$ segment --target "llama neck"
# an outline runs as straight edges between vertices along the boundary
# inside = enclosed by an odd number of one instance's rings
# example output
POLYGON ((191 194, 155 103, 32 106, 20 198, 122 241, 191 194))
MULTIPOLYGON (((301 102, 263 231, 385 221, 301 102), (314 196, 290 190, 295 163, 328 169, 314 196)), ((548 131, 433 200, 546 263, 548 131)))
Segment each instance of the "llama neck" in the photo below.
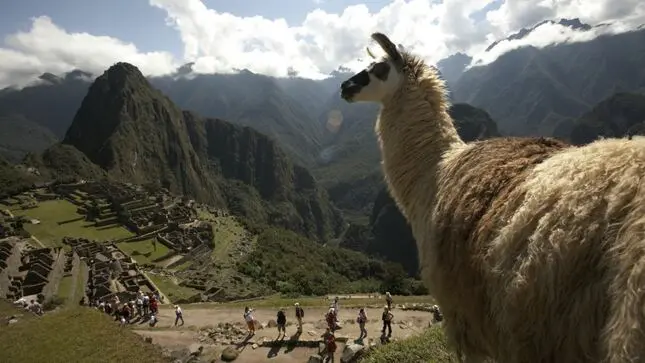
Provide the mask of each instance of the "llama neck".
POLYGON ((439 89, 434 93, 410 87, 383 104, 376 127, 376 131, 381 149, 385 177, 392 195, 402 211, 408 219, 415 216, 414 205, 418 205, 419 197, 430 198, 427 202, 432 202, 436 191, 434 187, 438 167, 446 153, 455 147, 463 144, 448 113, 448 105, 439 89))

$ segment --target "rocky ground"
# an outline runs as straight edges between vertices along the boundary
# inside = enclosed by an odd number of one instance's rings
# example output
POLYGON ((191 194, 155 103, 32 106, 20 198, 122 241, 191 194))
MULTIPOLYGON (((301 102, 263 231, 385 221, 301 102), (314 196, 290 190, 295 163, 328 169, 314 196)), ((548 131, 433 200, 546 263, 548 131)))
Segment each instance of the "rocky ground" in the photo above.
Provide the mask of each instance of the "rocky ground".
MULTIPOLYGON (((159 316, 159 323, 155 328, 135 327, 135 331, 163 348, 168 354, 183 362, 195 361, 212 362, 220 362, 223 350, 236 357, 235 362, 258 362, 269 361, 278 363, 297 362, 307 362, 312 355, 316 356, 319 352, 320 338, 326 327, 324 316, 327 310, 323 308, 306 308, 302 335, 296 335, 295 321, 293 307, 288 307, 287 312, 288 321, 286 338, 278 339, 278 333, 275 327, 276 309, 257 309, 254 314, 261 325, 254 337, 247 339, 246 328, 242 317, 243 309, 189 307, 184 310, 185 326, 174 327, 174 311, 170 309, 161 309, 159 316)), ((352 345, 351 349, 355 350, 380 344, 381 315, 382 307, 368 307, 366 311, 369 320, 367 326, 368 338, 361 341, 356 340, 360 333, 356 320, 358 309, 344 309, 340 307, 340 320, 343 328, 337 332, 338 349, 336 355, 339 362, 346 345, 352 345)), ((392 340, 404 339, 419 333, 431 324, 432 316, 427 306, 410 307, 399 306, 393 311, 394 317, 392 340)))

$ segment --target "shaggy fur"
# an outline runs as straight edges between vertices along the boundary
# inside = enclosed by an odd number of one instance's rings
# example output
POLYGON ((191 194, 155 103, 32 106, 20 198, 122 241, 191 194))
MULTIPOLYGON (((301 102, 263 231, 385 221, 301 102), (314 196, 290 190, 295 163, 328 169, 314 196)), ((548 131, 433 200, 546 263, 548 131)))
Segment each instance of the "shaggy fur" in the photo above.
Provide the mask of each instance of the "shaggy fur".
POLYGON ((571 147, 552 139, 501 138, 467 144, 461 141, 448 114, 444 86, 434 70, 412 55, 402 52, 404 81, 392 95, 379 100, 383 105, 376 127, 383 158, 383 167, 391 194, 410 223, 418 245, 423 278, 445 313, 445 331, 450 340, 469 363, 491 358, 501 362, 645 362, 645 192, 643 181, 645 173, 645 138, 600 140, 584 147, 571 147))

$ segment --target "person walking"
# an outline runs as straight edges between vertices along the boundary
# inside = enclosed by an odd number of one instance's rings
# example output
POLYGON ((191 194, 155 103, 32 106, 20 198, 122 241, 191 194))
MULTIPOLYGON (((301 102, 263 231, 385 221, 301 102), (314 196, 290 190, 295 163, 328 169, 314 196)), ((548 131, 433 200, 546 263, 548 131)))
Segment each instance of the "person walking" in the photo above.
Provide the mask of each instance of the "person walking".
POLYGON ((357 320, 358 325, 359 323, 360 333, 359 340, 364 338, 367 337, 367 331, 365 327, 367 321, 367 317, 364 308, 361 308, 358 315, 357 320))
POLYGON ((297 302, 293 305, 295 305, 295 313, 297 321, 297 327, 299 332, 302 332, 302 328, 304 315, 304 311, 303 310, 298 302, 297 302))
POLYGON ((254 335, 255 333, 255 327, 254 320, 255 320, 252 314, 252 313, 255 309, 252 309, 247 306, 246 308, 245 306, 244 318, 248 328, 248 334, 250 335, 254 335))
POLYGON ((177 305, 174 305, 176 317, 174 324, 174 326, 177 326, 178 321, 181 320, 181 324, 182 326, 184 325, 183 312, 181 308, 177 305))
POLYGON ((325 362, 329 362, 333 363, 334 361, 334 354, 336 350, 337 347, 335 337, 333 331, 331 331, 328 327, 323 335, 323 341, 325 346, 325 350, 326 358, 325 362))
POLYGON ((333 307, 332 308, 331 306, 326 315, 326 321, 331 332, 334 332, 336 329, 336 320, 335 311, 333 307))
POLYGON ((286 334, 286 316, 283 309, 281 308, 277 313, 277 321, 278 337, 280 337, 281 332, 285 338, 286 334))
POLYGON ((336 318, 336 322, 339 322, 338 317, 339 319, 339 298, 340 297, 336 296, 332 305, 333 306, 336 318))
POLYGON ((393 315, 390 310, 386 305, 382 314, 383 327, 382 330, 382 335, 385 336, 385 332, 387 328, 388 332, 387 337, 391 337, 392 333, 391 322, 393 318, 393 315))
POLYGON ((386 292, 386 301, 388 309, 391 310, 392 308, 392 306, 393 300, 391 295, 390 292, 386 292))

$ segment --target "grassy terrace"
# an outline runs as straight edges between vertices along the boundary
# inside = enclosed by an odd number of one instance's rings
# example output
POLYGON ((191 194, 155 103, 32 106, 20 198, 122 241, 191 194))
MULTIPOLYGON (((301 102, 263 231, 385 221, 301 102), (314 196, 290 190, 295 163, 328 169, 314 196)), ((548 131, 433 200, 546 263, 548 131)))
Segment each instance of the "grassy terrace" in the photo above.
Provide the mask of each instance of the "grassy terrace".
POLYGON ((158 289, 164 293, 171 301, 176 301, 180 299, 187 299, 200 292, 199 291, 191 288, 178 285, 176 280, 172 278, 151 273, 147 273, 148 278, 156 285, 158 289))
MULTIPOLYGON (((288 298, 279 295, 244 301, 236 301, 224 303, 205 303, 186 305, 186 309, 196 308, 221 307, 237 307, 252 306, 255 308, 270 308, 284 306, 293 306, 295 302, 299 302, 302 307, 328 307, 331 302, 330 297, 334 296, 288 298)), ((384 298, 372 298, 364 297, 360 298, 356 297, 351 299, 340 299, 340 305, 343 307, 360 307, 384 304, 384 298)), ((394 296, 394 304, 434 303, 433 297, 428 296, 394 296)))
POLYGON ((127 329, 121 329, 109 316, 92 309, 74 307, 40 317, 14 308, 4 301, 0 301, 0 319, 5 320, 8 316, 19 314, 17 323, 8 326, 4 324, 0 329, 0 361, 15 363, 32 363, 36 362, 63 363, 73 362, 94 363, 148 362, 154 363, 170 362, 162 356, 160 351, 151 344, 145 343, 141 337, 127 329))
POLYGON ((52 200, 38 203, 37 207, 30 209, 23 210, 17 207, 10 210, 15 216, 24 216, 30 219, 37 219, 41 222, 37 224, 26 223, 23 228, 30 233, 46 246, 53 247, 58 247, 63 246, 62 242, 62 238, 67 236, 99 240, 104 240, 117 239, 132 236, 133 234, 122 226, 95 227, 84 220, 71 221, 83 216, 76 212, 77 206, 65 200, 52 200))
POLYGON ((133 258, 140 264, 156 264, 154 261, 168 254, 170 250, 164 245, 158 242, 153 245, 153 238, 141 241, 116 243, 118 247, 133 258))

